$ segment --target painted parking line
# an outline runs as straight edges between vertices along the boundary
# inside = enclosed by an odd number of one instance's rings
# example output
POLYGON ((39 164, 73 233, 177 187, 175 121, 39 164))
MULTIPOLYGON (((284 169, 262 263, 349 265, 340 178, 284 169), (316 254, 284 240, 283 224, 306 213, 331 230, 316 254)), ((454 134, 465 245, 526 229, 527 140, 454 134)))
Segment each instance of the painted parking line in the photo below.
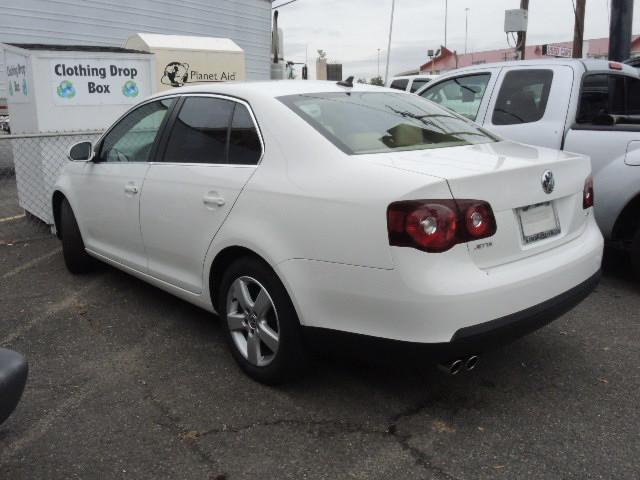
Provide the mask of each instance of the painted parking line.
POLYGON ((5 273, 0 278, 4 280, 5 279, 12 277, 24 271, 53 256, 59 254, 63 249, 59 247, 41 256, 22 264, 16 268, 5 273))
POLYGON ((23 212, 23 214, 16 215, 8 217, 0 218, 0 223, 2 223, 17 220, 25 217, 26 216, 23 212))

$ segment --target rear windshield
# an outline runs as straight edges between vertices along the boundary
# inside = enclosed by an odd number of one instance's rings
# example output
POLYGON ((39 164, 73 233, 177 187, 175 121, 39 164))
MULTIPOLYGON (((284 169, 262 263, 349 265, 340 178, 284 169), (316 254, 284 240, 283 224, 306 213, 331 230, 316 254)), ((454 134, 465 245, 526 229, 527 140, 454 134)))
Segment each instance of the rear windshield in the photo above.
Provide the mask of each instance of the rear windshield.
POLYGON ((471 122, 452 113, 419 96, 402 93, 384 92, 334 92, 284 96, 279 99, 335 145, 347 154, 359 154, 414 150, 449 147, 494 142, 495 138, 471 122))

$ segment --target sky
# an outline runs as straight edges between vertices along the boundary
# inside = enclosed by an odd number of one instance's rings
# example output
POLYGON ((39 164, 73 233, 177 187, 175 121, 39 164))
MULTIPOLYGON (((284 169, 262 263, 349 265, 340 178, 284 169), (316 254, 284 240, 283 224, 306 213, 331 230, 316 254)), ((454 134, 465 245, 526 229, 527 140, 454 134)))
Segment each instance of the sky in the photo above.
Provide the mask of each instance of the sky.
MULTIPOLYGON (((380 73, 384 78, 391 6, 391 0, 298 0, 279 9, 279 25, 284 31, 284 56, 288 61, 303 62, 308 58, 310 78, 315 78, 315 63, 318 49, 326 50, 328 61, 343 63, 343 78, 352 75, 369 79, 378 73, 378 49, 380 49, 380 73)), ((390 75, 419 67, 428 60, 427 49, 438 49, 444 41, 445 0, 396 0, 390 61, 390 75)), ((469 7, 468 40, 468 52, 508 47, 504 26, 504 10, 518 8, 521 0, 448 0, 447 48, 464 53, 465 37, 465 9, 469 7)), ((573 40, 574 13, 572 0, 530 0, 527 44, 553 43, 573 40)), ((586 0, 585 39, 608 36, 609 12, 610 0, 586 0)), ((640 4, 634 10, 633 33, 640 33, 640 4)), ((288 0, 275 0, 274 5, 279 5, 288 0)))

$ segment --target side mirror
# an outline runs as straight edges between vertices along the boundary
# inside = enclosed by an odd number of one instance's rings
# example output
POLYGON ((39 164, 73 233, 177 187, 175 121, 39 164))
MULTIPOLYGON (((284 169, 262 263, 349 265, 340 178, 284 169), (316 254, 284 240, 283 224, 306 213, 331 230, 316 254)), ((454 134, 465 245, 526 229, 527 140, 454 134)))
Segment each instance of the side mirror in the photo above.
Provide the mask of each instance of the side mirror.
POLYGON ((0 425, 12 414, 20 400, 27 380, 28 372, 28 365, 25 357, 18 353, 10 350, 0 348, 0 425))
POLYGON ((93 157, 93 144, 89 141, 84 141, 75 144, 71 146, 68 152, 68 156, 69 160, 74 161, 90 161, 93 157))

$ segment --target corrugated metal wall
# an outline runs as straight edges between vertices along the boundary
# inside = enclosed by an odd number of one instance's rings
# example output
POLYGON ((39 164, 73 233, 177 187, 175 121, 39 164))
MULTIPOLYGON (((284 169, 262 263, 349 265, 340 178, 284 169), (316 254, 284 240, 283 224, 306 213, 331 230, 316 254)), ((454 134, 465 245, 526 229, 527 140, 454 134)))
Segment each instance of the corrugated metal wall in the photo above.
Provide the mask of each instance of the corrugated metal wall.
MULTIPOLYGON (((270 79, 269 57, 271 38, 271 0, 134 0, 22 0, 0 3, 0 42, 80 44, 121 46, 125 39, 138 32, 211 36, 232 38, 245 51, 247 80, 270 79)), ((4 65, 0 63, 0 82, 4 79, 4 65)), ((4 83, 0 83, 0 97, 5 97, 4 83)), ((0 62, 4 59, 0 51, 0 62)))

